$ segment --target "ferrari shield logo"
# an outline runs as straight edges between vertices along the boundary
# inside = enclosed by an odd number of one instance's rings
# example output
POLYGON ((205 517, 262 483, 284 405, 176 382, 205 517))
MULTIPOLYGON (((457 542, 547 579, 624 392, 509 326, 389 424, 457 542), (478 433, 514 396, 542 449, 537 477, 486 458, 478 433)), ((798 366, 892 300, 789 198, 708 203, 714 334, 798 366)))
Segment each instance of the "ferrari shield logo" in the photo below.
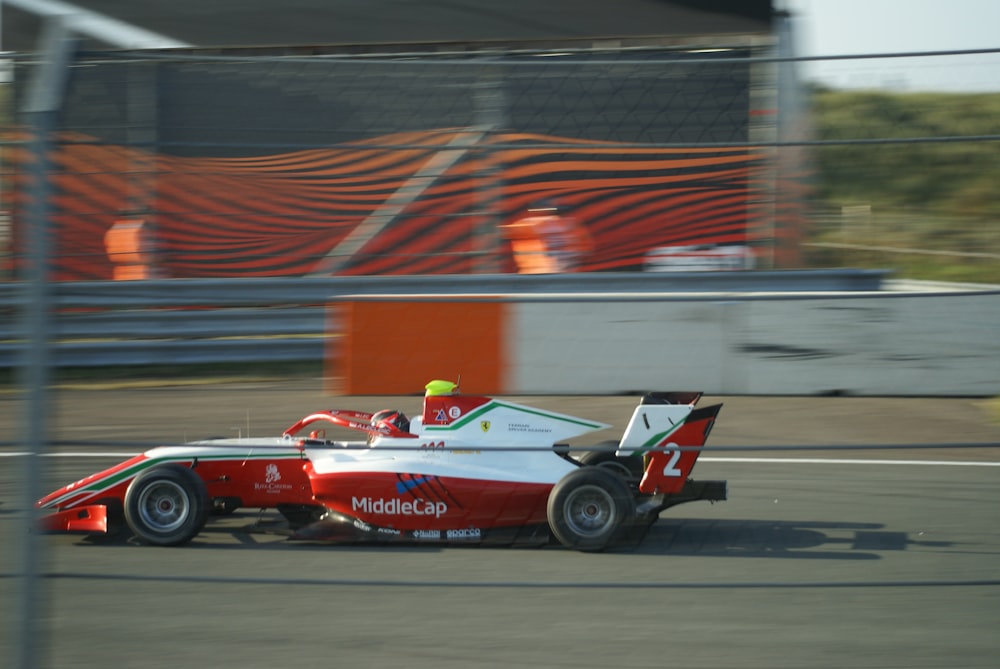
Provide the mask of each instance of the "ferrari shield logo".
POLYGON ((489 431, 491 425, 490 421, 484 420, 485 421, 480 421, 480 426, 482 430, 484 433, 489 431))

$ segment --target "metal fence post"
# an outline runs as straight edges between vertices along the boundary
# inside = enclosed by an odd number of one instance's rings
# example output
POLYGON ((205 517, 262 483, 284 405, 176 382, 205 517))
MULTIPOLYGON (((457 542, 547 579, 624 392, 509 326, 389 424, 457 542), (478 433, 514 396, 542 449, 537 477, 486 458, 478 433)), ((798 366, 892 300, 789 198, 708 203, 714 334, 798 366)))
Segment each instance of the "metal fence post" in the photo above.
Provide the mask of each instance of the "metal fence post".
POLYGON ((26 262, 23 280, 23 318, 25 337, 28 343, 22 371, 26 400, 24 419, 24 444, 27 451, 23 480, 23 541, 19 574, 18 625, 14 643, 14 667, 25 669, 43 666, 43 612, 46 598, 42 582, 44 555, 41 536, 35 529, 36 514, 33 503, 41 496, 42 459, 48 447, 46 432, 47 387, 50 376, 51 353, 49 344, 51 299, 49 270, 51 251, 49 228, 51 186, 49 181, 51 137, 61 105, 75 44, 62 17, 47 20, 41 39, 42 62, 34 73, 23 110, 23 116, 30 133, 30 152, 33 157, 30 167, 29 203, 26 220, 26 262))
POLYGON ((474 93, 475 119, 476 126, 484 133, 481 142, 484 169, 480 176, 479 194, 482 217, 477 241, 480 254, 477 264, 479 273, 489 274, 499 272, 499 226, 502 222, 503 198, 502 168, 499 163, 502 153, 493 146, 493 137, 504 128, 505 108, 505 98, 503 89, 502 66, 498 63, 493 65, 488 62, 482 73, 483 79, 478 83, 474 93))

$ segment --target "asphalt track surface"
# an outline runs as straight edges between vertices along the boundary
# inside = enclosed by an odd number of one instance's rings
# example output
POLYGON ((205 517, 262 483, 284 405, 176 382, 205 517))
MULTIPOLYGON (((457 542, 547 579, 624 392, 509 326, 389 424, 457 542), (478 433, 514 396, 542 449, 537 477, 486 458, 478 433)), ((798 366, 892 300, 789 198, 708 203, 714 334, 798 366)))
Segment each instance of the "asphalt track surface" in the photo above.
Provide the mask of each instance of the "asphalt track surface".
MULTIPOLYGON (((866 668, 995 667, 1000 643, 1000 450, 994 448, 754 451, 724 447, 1000 442, 1000 428, 987 403, 967 399, 719 398, 726 403, 695 476, 729 480, 730 500, 719 504, 691 503, 665 512, 639 548, 587 555, 552 546, 540 549, 338 546, 288 543, 281 535, 253 530, 258 514, 245 512, 211 525, 189 546, 170 549, 141 546, 126 539, 100 543, 81 536, 48 535, 42 570, 47 667, 270 667, 274 666, 409 667, 845 667, 866 668)), ((55 445, 46 489, 57 487, 121 459, 97 454, 138 450, 125 442, 177 441, 212 436, 276 434, 306 412, 324 408, 401 408, 413 414, 421 398, 365 398, 325 396, 316 380, 175 387, 59 390, 53 394, 52 435, 55 445)), ((12 649, 16 611, 22 457, 1 457, 0 462, 1 649, 12 649)), ((516 400, 614 424, 604 438, 623 428, 636 398, 542 397, 516 400)), ((21 400, 0 394, 0 427, 5 435, 18 434, 21 400)), ((9 456, 18 446, 8 442, 0 454, 9 456)))

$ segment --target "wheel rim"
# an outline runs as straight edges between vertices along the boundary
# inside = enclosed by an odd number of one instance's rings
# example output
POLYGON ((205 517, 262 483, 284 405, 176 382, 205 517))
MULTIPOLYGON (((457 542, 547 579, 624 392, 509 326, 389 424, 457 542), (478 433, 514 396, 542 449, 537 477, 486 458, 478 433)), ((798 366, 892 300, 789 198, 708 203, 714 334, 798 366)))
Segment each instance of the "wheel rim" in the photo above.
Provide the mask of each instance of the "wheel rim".
POLYGON ((589 537, 597 536, 605 532, 609 526, 613 525, 616 512, 616 505, 612 496, 603 488, 596 486, 582 486, 570 493, 565 502, 565 520, 567 524, 577 535, 589 537))
POLYGON ((175 482, 165 480, 156 482, 146 487, 141 493, 138 500, 138 512, 144 524, 148 527, 160 532, 169 532, 176 529, 182 525, 190 514, 190 503, 187 494, 183 488, 175 482))

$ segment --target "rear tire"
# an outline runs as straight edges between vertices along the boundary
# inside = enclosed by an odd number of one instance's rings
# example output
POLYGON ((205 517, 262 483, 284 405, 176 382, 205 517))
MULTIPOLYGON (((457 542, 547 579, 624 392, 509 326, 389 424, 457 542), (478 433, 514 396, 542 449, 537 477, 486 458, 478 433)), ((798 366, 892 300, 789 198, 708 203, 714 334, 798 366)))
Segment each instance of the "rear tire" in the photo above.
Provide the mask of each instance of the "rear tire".
POLYGON ((578 460, 583 466, 598 466, 614 472, 630 483, 637 483, 642 478, 644 471, 644 464, 642 456, 636 455, 628 455, 620 456, 610 449, 618 447, 618 441, 602 442, 599 446, 607 448, 607 450, 584 452, 578 460))
POLYGON ((210 503, 204 482, 189 468, 178 465, 169 464, 155 467, 144 472, 135 478, 129 486, 125 496, 124 510, 126 523, 133 533, 145 543, 162 546, 172 546, 186 543, 198 534, 204 526, 210 509, 210 503))
POLYGON ((581 551, 602 551, 617 539, 623 528, 635 514, 635 501, 625 482, 619 475, 601 467, 583 467, 567 474, 553 488, 548 498, 547 515, 550 528, 553 534, 564 546, 581 551))

